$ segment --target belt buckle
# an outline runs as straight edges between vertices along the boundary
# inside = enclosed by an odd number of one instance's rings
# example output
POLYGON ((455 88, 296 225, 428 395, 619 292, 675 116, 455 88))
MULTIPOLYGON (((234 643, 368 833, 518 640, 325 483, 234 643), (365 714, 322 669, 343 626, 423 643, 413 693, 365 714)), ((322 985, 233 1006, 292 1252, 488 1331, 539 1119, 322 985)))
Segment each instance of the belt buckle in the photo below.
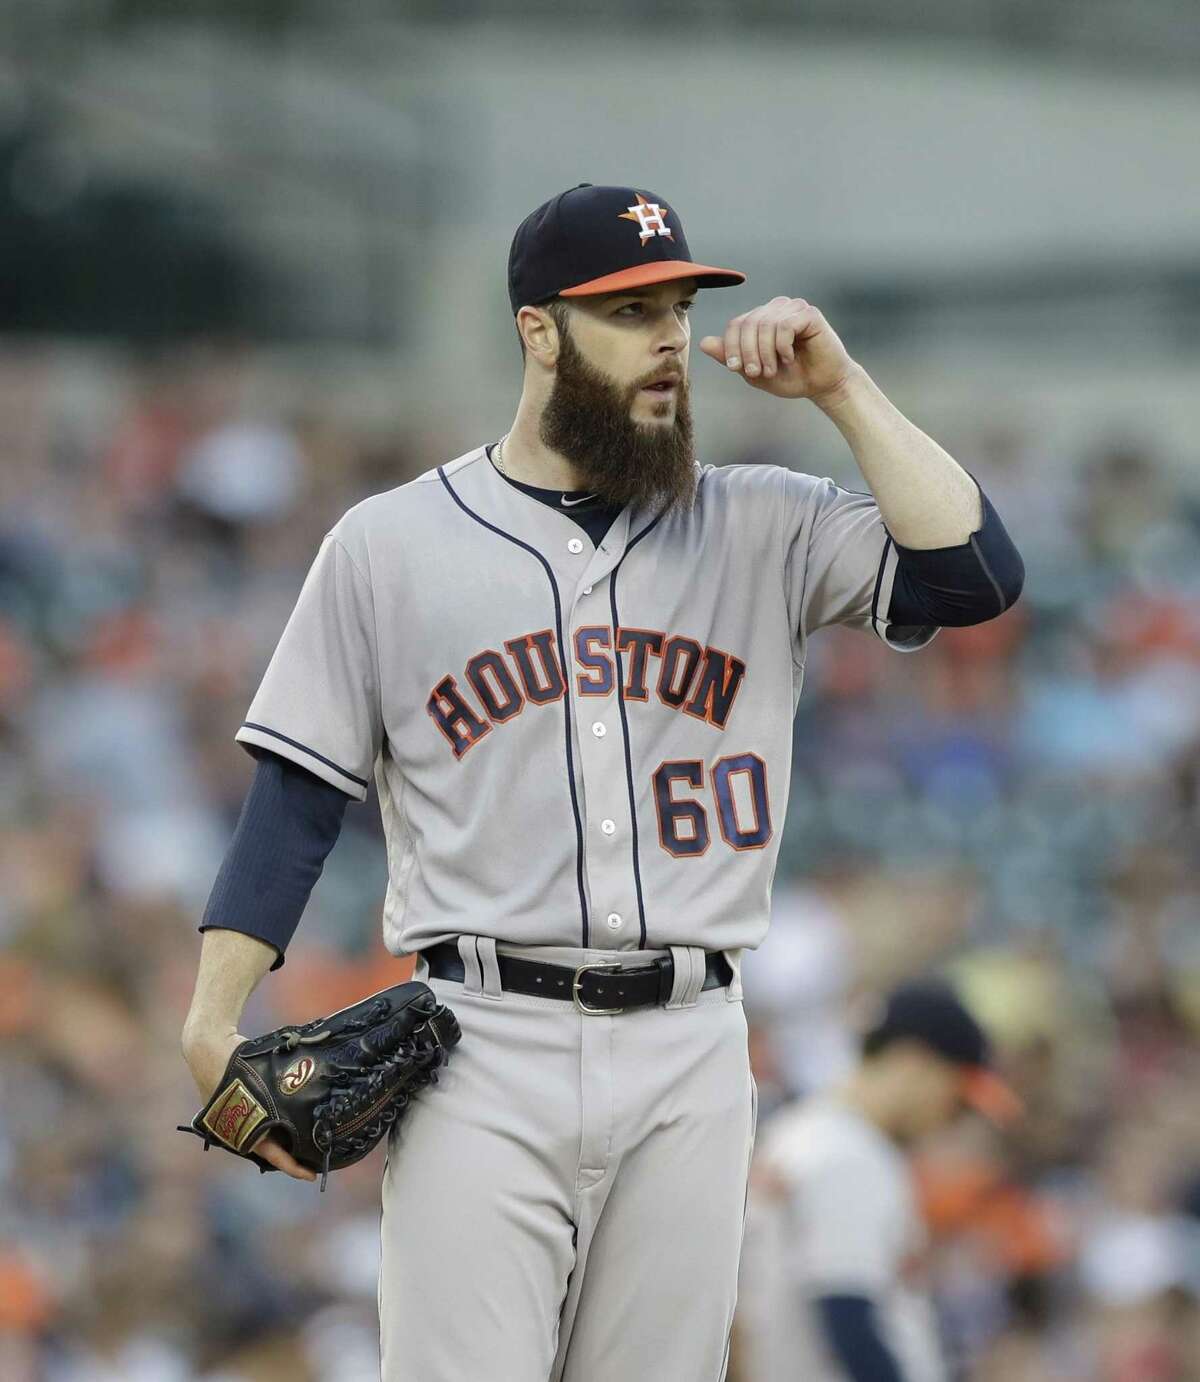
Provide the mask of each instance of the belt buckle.
POLYGON ((588 1005, 580 998, 581 976, 587 972, 618 974, 622 971, 622 965, 611 963, 593 963, 580 966, 575 970, 572 986, 572 998, 577 1011, 587 1015, 614 1015, 624 1012, 624 1007, 601 1008, 588 1005))

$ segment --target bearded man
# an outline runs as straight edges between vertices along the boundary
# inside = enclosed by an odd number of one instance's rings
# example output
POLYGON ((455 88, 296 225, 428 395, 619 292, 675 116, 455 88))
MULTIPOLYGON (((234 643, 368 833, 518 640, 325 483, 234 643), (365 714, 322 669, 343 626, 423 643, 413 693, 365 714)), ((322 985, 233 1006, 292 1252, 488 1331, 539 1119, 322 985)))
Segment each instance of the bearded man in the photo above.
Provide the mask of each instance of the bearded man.
MULTIPOLYGON (((260 764, 202 925, 206 933, 184 1053, 206 1097, 236 1047, 242 1004, 269 967, 279 966, 347 803, 377 783, 390 868, 383 937, 456 1013, 464 1034, 446 1073, 392 1136, 384 1179, 380 1311, 384 1378, 445 1382, 699 1382, 725 1374, 755 1118, 738 964, 764 937, 788 791, 794 714, 809 640, 824 625, 846 623, 901 651, 924 646, 941 626, 996 617, 1020 591, 1021 561, 975 480, 891 405, 813 305, 782 295, 736 316, 700 349, 739 385, 821 408, 847 438, 872 494, 774 465, 718 467, 697 462, 688 402, 689 310, 699 290, 740 285, 745 275, 694 261, 676 208, 646 189, 579 184, 538 207, 518 227, 508 258, 508 296, 525 356, 522 396, 508 434, 352 508, 327 534, 237 738, 260 764)), ((282 1145, 268 1136, 254 1150, 278 1169, 307 1178, 282 1145)))

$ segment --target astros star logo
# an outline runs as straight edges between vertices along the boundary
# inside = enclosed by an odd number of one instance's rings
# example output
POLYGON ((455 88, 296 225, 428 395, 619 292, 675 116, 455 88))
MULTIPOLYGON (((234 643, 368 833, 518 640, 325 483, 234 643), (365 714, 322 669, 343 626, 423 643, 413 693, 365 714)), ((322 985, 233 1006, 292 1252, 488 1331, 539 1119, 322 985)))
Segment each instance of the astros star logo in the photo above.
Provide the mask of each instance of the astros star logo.
POLYGON ((637 204, 627 208, 626 212, 618 214, 620 219, 626 219, 638 223, 640 231, 640 241, 643 246, 656 235, 673 240, 673 234, 665 223, 664 216, 669 213, 669 208, 649 201, 637 192, 637 204))

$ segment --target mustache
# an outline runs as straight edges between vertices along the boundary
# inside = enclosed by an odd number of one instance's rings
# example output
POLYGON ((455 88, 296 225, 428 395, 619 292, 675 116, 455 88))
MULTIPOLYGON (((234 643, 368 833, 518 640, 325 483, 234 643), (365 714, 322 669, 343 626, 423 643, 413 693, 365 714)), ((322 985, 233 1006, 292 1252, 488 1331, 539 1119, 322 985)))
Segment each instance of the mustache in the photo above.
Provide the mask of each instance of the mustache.
POLYGON ((654 384, 671 381, 671 382, 682 383, 685 377, 683 371, 678 369, 659 370, 660 371, 638 382, 633 391, 634 392, 654 384))

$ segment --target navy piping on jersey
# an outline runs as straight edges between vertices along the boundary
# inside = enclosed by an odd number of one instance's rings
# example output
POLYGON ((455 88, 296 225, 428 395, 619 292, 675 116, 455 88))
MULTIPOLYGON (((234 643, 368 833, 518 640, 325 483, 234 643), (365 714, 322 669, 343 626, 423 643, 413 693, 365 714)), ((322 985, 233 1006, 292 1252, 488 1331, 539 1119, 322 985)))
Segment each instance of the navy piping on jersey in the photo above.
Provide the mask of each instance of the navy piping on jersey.
POLYGON ((632 857, 639 914, 641 948, 647 948, 647 932, 640 867, 635 793, 632 770, 630 737, 624 699, 624 678, 618 641, 619 619, 616 597, 617 576, 621 565, 635 545, 655 527, 665 514, 665 510, 657 516, 628 543, 625 551, 611 573, 610 580, 610 603, 613 626, 613 650, 616 667, 617 700, 623 736, 625 766, 629 799, 632 843, 632 857))
POLYGON ((482 526, 530 553, 542 566, 549 581, 553 596, 560 665, 564 684, 563 698, 567 771, 571 802, 575 823, 577 843, 577 881, 582 923, 582 945, 585 949, 589 943, 589 924, 583 865, 583 833, 576 788, 571 738, 570 673, 565 657, 560 595, 553 571, 548 561, 536 548, 488 521, 471 509, 455 491, 442 467, 437 467, 437 473, 448 494, 463 512, 482 526))
POLYGON ((893 544, 893 540, 889 532, 886 539, 878 568, 872 600, 871 614, 873 626, 878 633, 878 606, 884 570, 888 554, 893 544))
POLYGON ((369 786, 368 781, 353 774, 335 762, 316 752, 304 744, 265 726, 251 722, 243 722, 242 728, 248 728, 271 736, 281 741, 301 750, 313 758, 338 772, 348 779, 365 788, 369 786))

